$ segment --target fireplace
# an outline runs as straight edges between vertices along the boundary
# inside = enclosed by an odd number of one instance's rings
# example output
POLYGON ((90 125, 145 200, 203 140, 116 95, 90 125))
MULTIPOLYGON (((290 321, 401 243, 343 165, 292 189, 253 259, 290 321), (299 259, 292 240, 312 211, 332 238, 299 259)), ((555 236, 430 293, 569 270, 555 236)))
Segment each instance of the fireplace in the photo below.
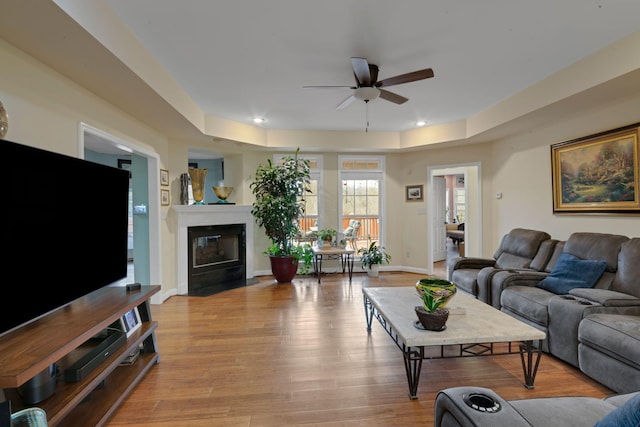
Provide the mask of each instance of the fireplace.
POLYGON ((230 224, 226 225, 217 225, 188 227, 188 295, 203 296, 246 285, 246 230, 244 224, 230 224))
POLYGON ((251 205, 217 205, 172 205, 171 211, 176 229, 176 259, 177 265, 176 274, 178 295, 189 295, 189 271, 190 267, 189 256, 189 228, 201 226, 233 225, 238 224, 244 225, 246 231, 245 248, 245 271, 247 284, 255 283, 254 274, 254 221, 251 215, 251 205))

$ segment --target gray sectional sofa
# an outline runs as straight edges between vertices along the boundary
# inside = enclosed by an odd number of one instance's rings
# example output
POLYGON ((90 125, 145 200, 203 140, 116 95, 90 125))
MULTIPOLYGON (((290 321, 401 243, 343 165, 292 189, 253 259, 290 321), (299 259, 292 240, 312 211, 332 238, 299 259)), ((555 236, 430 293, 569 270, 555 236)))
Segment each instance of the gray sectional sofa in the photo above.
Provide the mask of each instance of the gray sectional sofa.
POLYGON ((517 228, 512 230, 502 238, 501 243, 491 259, 468 257, 458 257, 447 260, 447 265, 449 280, 455 283, 459 289, 471 294, 482 301, 492 305, 490 284, 494 275, 501 271, 508 270, 519 270, 536 272, 544 271, 553 253, 557 240, 553 240, 549 234, 542 231, 521 228, 517 228))
MULTIPOLYGON (((468 286, 471 272, 456 268, 465 264, 464 260, 453 260, 450 265, 449 278, 462 290, 470 293, 508 314, 545 332, 548 338, 542 343, 542 350, 571 364, 609 388, 619 393, 640 391, 640 238, 612 234, 583 232, 573 234, 565 241, 558 241, 551 238, 540 240, 540 235, 530 231, 531 239, 527 254, 532 261, 513 267, 503 267, 496 264, 478 269, 475 289, 468 286), (593 267, 593 274, 585 278, 593 267), (538 250, 531 256, 534 247, 538 250)), ((518 248, 527 247, 526 242, 519 240, 518 248)), ((522 238, 527 235, 517 231, 516 235, 522 238)), ((474 264, 481 265, 477 259, 474 264)))
POLYGON ((516 427, 521 426, 548 427, 552 426, 573 427, 637 427, 640 423, 640 392, 610 396, 604 399, 585 397, 564 397, 524 399, 507 401, 490 389, 478 387, 455 387, 439 391, 436 397, 435 406, 435 427, 516 427))

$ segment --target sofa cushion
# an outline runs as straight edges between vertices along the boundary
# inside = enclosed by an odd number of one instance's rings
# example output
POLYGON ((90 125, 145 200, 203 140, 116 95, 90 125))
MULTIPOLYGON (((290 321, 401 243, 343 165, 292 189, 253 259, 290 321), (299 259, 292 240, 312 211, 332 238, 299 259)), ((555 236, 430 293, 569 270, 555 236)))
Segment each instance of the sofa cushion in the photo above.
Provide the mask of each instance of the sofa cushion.
POLYGON ((547 327, 548 323, 548 308, 549 300, 556 294, 531 286, 510 286, 503 291, 501 295, 501 301, 502 309, 508 312, 510 311, 525 319, 542 326, 547 327))
POLYGON ((596 421, 601 419, 609 413, 616 409, 610 404, 600 399, 587 397, 555 397, 551 398, 535 398, 509 401, 512 407, 526 419, 531 426, 591 426, 596 421))
POLYGON ((453 281, 458 288, 474 296, 476 296, 478 292, 477 278, 480 270, 476 269, 468 269, 465 268, 461 269, 455 270, 452 276, 453 281))
POLYGON ((618 265, 618 256, 622 244, 630 238, 626 236, 612 234, 589 232, 575 232, 569 237, 566 242, 563 250, 581 259, 602 260, 607 261, 607 271, 612 272, 616 272, 618 265))
POLYGON ((631 315, 608 314, 601 313, 597 314, 590 314, 580 322, 578 332, 578 341, 584 345, 591 347, 636 369, 640 369, 640 317, 631 315))
POLYGON ((618 268, 612 285, 609 289, 616 291, 640 297, 640 238, 635 237, 623 243, 618 257, 618 268))
POLYGON ((607 266, 606 260, 583 260, 565 252, 560 255, 550 275, 545 278, 537 284, 537 287, 544 289, 557 294, 565 294, 574 288, 592 288, 604 272, 607 266))
POLYGON ((503 237, 499 249, 493 254, 496 261, 496 267, 501 268, 529 268, 531 261, 535 256, 539 249, 541 243, 546 240, 550 239, 550 235, 542 231, 518 228, 515 228, 503 237))
POLYGON ((594 427, 636 427, 640 426, 640 394, 638 394, 625 403, 616 409, 612 411, 595 424, 594 427))

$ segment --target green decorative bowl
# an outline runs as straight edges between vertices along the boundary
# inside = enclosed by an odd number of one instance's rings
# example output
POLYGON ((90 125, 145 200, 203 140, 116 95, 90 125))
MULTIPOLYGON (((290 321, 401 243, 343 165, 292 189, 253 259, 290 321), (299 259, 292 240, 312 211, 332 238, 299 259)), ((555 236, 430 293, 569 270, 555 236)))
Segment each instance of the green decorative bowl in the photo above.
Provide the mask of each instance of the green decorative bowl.
POLYGON ((416 284, 416 290, 421 300, 423 299, 423 295, 426 293, 439 302, 437 307, 444 307, 455 295, 457 291, 456 285, 448 280, 436 278, 425 278, 419 280, 416 284))

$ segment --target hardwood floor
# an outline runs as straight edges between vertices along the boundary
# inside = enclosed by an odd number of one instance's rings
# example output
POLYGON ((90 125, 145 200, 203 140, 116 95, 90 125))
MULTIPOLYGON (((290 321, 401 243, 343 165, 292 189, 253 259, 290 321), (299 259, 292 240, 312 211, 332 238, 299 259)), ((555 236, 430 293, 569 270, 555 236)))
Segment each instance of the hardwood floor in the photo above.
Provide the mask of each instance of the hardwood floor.
POLYGON ((366 330, 362 294, 362 287, 389 286, 412 286, 423 274, 382 272, 378 278, 370 278, 356 268, 352 282, 343 274, 325 274, 320 285, 312 276, 297 276, 292 283, 278 284, 270 277, 259 277, 259 283, 206 297, 174 296, 160 305, 152 305, 153 318, 159 322, 157 333, 160 361, 133 391, 109 422, 108 426, 336 426, 384 426, 433 425, 434 398, 439 389, 461 385, 474 385, 492 388, 508 399, 568 395, 602 397, 612 392, 576 369, 545 354, 541 360, 535 390, 524 389, 520 356, 510 355, 427 360, 423 364, 417 400, 410 400, 401 352, 375 319, 370 336, 366 330))

